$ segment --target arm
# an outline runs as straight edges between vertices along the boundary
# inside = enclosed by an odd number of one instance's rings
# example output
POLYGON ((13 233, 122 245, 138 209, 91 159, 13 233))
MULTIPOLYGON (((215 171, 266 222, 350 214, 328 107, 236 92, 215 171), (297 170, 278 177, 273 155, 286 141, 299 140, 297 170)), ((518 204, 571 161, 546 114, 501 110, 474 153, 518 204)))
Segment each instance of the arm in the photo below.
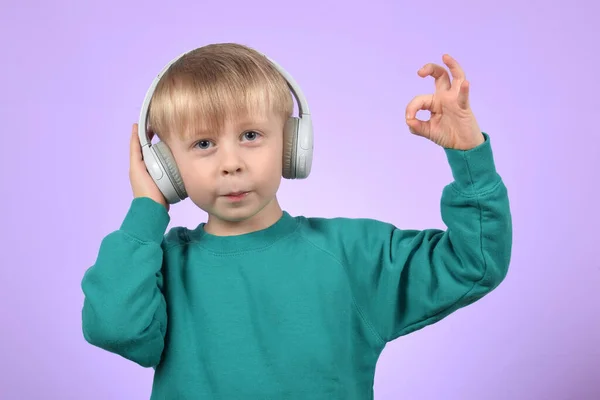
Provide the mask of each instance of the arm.
POLYGON ((167 322, 166 304, 162 292, 162 275, 163 251, 161 245, 164 233, 169 222, 169 215, 164 207, 148 198, 135 198, 119 230, 111 233, 102 241, 97 259, 94 265, 86 271, 82 281, 82 287, 85 297, 82 313, 82 325, 84 338, 92 345, 120 355, 145 367, 155 366, 159 363, 163 349, 167 322))
POLYGON ((478 300, 498 286, 507 274, 511 254, 512 238, 512 224, 507 190, 495 168, 488 135, 485 142, 476 148, 466 151, 445 149, 455 181, 444 188, 441 203, 442 217, 448 230, 429 229, 420 231, 399 229, 389 224, 371 222, 361 245, 355 245, 346 258, 353 271, 358 274, 355 284, 358 289, 358 302, 381 340, 386 342, 439 321, 453 312, 478 300))

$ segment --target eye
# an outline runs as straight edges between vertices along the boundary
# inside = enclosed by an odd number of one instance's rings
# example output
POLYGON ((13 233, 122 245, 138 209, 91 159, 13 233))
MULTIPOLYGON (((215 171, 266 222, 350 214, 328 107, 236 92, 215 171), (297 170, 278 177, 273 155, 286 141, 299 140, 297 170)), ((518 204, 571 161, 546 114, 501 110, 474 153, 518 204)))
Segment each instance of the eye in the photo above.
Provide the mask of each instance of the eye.
POLYGON ((197 142, 196 141, 195 147, 197 147, 201 149, 207 149, 210 147, 211 143, 209 140, 201 140, 197 142))
POLYGON ((249 131, 244 133, 244 139, 248 140, 249 141, 253 141, 257 139, 260 134, 254 131, 249 131))

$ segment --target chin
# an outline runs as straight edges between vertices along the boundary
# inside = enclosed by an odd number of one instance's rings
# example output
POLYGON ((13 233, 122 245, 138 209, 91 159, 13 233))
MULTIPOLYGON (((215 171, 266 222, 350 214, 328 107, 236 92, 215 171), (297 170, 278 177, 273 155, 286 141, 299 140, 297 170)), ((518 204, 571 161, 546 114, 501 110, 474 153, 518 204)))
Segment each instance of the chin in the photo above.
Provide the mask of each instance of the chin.
POLYGON ((250 202, 247 204, 242 204, 234 206, 215 204, 208 206, 196 203, 196 205, 204 211, 211 217, 224 222, 229 222, 233 223, 242 222, 255 216, 261 212, 269 203, 263 204, 258 204, 255 202, 250 202))
POLYGON ((233 210, 222 210, 213 212, 209 214, 217 218, 222 221, 231 222, 233 223, 242 222, 251 218, 257 214, 259 210, 243 209, 235 209, 233 210))
POLYGON ((260 221, 264 215, 267 221, 273 219, 272 212, 279 213, 279 208, 275 193, 271 195, 260 194, 256 192, 251 192, 247 198, 238 202, 231 203, 221 198, 212 199, 204 198, 195 198, 190 195, 190 200, 208 214, 210 220, 227 224, 238 224, 246 221, 253 220, 251 224, 258 223, 258 225, 262 225, 260 221))

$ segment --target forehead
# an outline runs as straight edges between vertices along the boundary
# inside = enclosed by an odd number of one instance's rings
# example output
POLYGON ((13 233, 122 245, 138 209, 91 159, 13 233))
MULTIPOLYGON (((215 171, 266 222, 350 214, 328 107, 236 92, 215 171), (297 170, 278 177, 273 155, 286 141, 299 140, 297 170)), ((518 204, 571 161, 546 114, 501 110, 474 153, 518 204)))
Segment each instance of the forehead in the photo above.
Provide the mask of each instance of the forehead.
POLYGON ((218 82, 203 86, 181 81, 183 77, 171 84, 174 89, 164 88, 156 93, 151 103, 151 124, 159 136, 175 138, 186 141, 204 135, 208 135, 212 137, 245 129, 267 129, 282 123, 285 117, 289 116, 292 111, 291 95, 289 90, 277 90, 270 85, 248 82, 239 87, 233 87, 222 82, 218 82))

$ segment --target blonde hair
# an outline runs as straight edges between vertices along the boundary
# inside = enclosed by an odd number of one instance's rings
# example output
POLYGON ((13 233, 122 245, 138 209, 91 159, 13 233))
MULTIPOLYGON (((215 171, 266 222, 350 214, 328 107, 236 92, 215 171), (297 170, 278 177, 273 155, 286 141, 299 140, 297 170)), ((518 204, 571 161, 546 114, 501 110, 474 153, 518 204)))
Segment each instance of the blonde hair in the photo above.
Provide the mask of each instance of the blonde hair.
POLYGON ((289 88, 285 79, 265 57, 249 47, 233 43, 220 43, 205 46, 191 51, 175 62, 163 76, 158 84, 151 100, 149 112, 149 128, 162 140, 175 136, 182 139, 194 137, 198 130, 208 131, 212 134, 219 134, 228 119, 257 116, 261 117, 273 112, 278 117, 287 119, 293 111, 293 102, 289 88))

